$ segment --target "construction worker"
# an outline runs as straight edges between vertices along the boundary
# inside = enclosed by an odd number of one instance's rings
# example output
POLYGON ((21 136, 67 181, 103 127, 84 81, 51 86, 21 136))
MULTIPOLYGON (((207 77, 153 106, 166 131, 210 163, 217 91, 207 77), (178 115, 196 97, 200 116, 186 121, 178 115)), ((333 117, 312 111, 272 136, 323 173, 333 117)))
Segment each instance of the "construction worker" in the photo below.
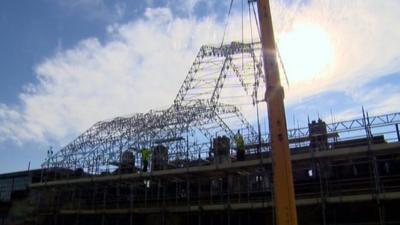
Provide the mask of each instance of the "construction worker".
POLYGON ((237 159, 238 161, 242 161, 245 160, 245 149, 243 136, 241 135, 239 130, 238 129, 237 133, 234 138, 236 146, 237 152, 237 159))
POLYGON ((151 151, 147 148, 142 148, 141 152, 142 158, 142 160, 143 172, 147 172, 148 164, 150 159, 151 153, 151 151))

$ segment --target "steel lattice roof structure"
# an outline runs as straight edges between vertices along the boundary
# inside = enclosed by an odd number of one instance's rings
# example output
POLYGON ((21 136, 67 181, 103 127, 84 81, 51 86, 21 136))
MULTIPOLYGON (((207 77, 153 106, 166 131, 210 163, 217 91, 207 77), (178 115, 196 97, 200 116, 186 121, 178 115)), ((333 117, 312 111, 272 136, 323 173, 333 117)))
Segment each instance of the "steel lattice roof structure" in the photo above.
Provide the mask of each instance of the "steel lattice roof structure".
POLYGON ((231 42, 233 43, 218 46, 206 45, 201 47, 172 105, 164 110, 152 110, 146 113, 140 113, 127 117, 118 117, 111 120, 98 122, 67 145, 53 155, 49 156, 42 166, 67 168, 74 169, 81 168, 90 173, 97 173, 118 163, 123 152, 127 150, 137 154, 142 147, 153 147, 161 144, 167 146, 170 158, 175 160, 186 159, 206 159, 213 137, 222 135, 232 138, 239 129, 245 137, 247 143, 258 143, 260 136, 246 117, 242 114, 240 104, 248 105, 254 111, 258 101, 258 91, 265 86, 263 71, 259 58, 260 52, 260 43, 249 43, 231 42), (240 105, 232 104, 232 100, 240 105))

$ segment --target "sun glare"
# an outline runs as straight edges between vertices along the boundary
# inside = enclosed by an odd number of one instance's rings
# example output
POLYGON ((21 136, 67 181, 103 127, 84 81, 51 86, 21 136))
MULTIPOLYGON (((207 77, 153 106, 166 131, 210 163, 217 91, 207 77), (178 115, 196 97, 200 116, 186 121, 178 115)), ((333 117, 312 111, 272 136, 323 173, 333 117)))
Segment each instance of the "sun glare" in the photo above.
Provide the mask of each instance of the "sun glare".
POLYGON ((282 34, 279 38, 278 45, 282 60, 291 83, 309 80, 316 76, 321 75, 333 61, 334 57, 334 52, 332 44, 326 31, 325 31, 320 27, 316 25, 295 25, 291 32, 282 34))

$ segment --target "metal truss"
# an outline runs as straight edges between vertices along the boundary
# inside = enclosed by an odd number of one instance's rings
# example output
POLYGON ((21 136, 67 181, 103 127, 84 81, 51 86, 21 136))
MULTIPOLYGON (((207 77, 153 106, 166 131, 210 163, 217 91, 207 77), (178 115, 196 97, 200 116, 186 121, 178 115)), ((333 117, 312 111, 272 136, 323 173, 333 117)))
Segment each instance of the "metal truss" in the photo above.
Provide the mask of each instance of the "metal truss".
POLYGON ((188 74, 181 87, 174 101, 174 105, 178 106, 183 105, 188 105, 192 101, 199 99, 210 99, 212 103, 217 103, 221 96, 221 92, 225 84, 224 80, 231 78, 237 79, 238 83, 235 84, 241 86, 247 94, 250 85, 254 86, 256 81, 261 77, 264 80, 263 74, 259 60, 257 58, 257 54, 260 50, 260 43, 249 43, 231 42, 233 43, 218 47, 209 45, 202 46, 195 60, 190 69, 188 74))
POLYGON ((212 105, 208 102, 200 100, 192 105, 179 107, 179 109, 172 107, 166 110, 158 111, 153 111, 143 114, 137 114, 128 118, 119 117, 109 121, 98 122, 96 124, 58 152, 48 161, 53 167, 74 168, 83 168, 90 172, 96 172, 101 167, 118 163, 122 152, 129 149, 133 151, 141 149, 143 147, 149 147, 161 144, 168 146, 170 150, 169 153, 171 157, 182 155, 188 146, 193 146, 197 140, 201 140, 201 134, 208 138, 214 133, 226 134, 228 129, 226 124, 220 121, 224 118, 234 116, 239 112, 238 108, 232 105, 218 104, 217 106, 212 105))
MULTIPOLYGON (((351 120, 337 122, 326 124, 328 133, 339 133, 343 134, 346 132, 355 132, 364 131, 367 129, 371 129, 390 126, 391 125, 395 125, 400 123, 400 113, 393 113, 389 114, 374 116, 369 116, 365 118, 362 118, 351 120)), ((304 127, 302 128, 292 129, 288 130, 289 138, 308 137, 309 135, 309 127, 304 127)))
POLYGON ((131 151, 135 154, 139 154, 139 150, 144 147, 150 148, 159 145, 167 146, 170 161, 189 160, 195 158, 206 158, 212 137, 225 135, 233 139, 236 130, 241 130, 249 143, 257 142, 257 133, 241 112, 240 107, 233 105, 231 96, 241 93, 241 97, 247 97, 246 101, 250 106, 260 85, 258 81, 263 77, 256 55, 260 47, 259 43, 243 43, 233 42, 222 46, 203 46, 197 55, 191 68, 174 101, 172 106, 165 110, 153 111, 146 113, 139 113, 129 117, 118 117, 111 120, 98 122, 54 155, 49 156, 43 166, 68 168, 75 169, 82 168, 86 172, 95 174, 119 164, 123 151, 131 151), (250 87, 253 87, 253 93, 249 93, 250 87))

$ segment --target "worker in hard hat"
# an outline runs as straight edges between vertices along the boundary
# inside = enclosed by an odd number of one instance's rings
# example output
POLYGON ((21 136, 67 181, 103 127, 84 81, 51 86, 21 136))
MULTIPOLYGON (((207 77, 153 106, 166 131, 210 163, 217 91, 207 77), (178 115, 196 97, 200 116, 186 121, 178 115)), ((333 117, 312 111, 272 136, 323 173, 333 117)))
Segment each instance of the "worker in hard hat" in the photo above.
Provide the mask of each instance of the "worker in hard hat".
POLYGON ((151 153, 150 149, 146 148, 142 148, 141 152, 142 158, 142 160, 143 172, 147 172, 148 164, 150 159, 151 153))
POLYGON ((245 149, 243 136, 241 135, 239 129, 238 131, 234 138, 236 146, 237 152, 237 159, 238 161, 242 161, 245 160, 245 149))

